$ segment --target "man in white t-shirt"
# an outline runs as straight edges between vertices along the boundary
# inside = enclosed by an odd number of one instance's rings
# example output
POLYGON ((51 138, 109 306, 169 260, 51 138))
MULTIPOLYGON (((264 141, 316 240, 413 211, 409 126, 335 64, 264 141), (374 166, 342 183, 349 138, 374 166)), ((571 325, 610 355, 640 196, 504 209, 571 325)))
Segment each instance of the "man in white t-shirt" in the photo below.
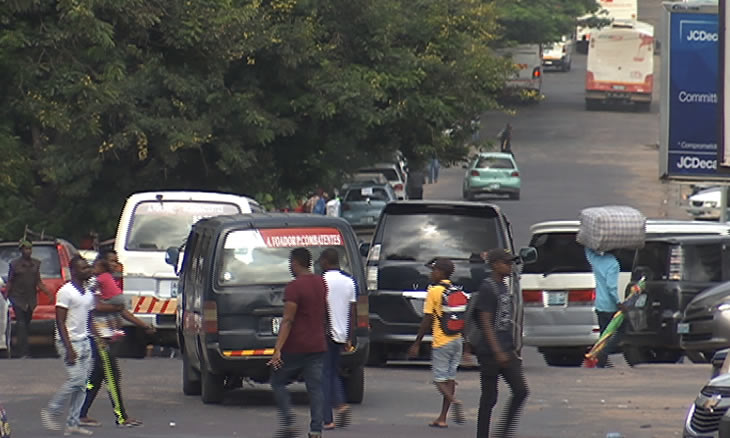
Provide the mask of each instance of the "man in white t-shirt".
POLYGON ((60 419, 67 401, 69 408, 64 435, 78 434, 83 435, 93 435, 92 431, 79 427, 80 412, 85 399, 86 387, 92 363, 92 358, 89 337, 89 317, 94 305, 93 292, 87 288, 87 282, 92 276, 92 268, 84 258, 77 256, 70 260, 71 280, 59 289, 56 296, 56 348, 65 365, 68 376, 67 380, 49 402, 47 407, 41 411, 41 417, 44 427, 50 430, 62 430, 60 419))
POLYGON ((324 395, 324 413, 323 418, 325 430, 330 430, 336 427, 347 427, 350 421, 350 408, 345 402, 345 397, 342 382, 339 376, 339 369, 340 355, 343 348, 350 351, 355 330, 357 291, 354 279, 340 270, 339 253, 335 248, 326 248, 320 256, 320 264, 327 289, 328 325, 328 350, 325 356, 322 384, 324 395), (333 417, 333 408, 337 416, 336 421, 333 417))

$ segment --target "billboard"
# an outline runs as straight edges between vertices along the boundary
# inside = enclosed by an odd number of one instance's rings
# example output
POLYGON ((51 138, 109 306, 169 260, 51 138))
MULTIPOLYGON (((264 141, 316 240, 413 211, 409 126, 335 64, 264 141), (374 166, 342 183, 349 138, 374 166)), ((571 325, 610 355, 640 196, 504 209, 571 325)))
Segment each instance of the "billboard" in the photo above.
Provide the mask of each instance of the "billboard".
POLYGON ((727 0, 722 0, 719 5, 720 6, 719 15, 719 42, 720 74, 719 95, 721 100, 719 109, 720 131, 719 138, 718 159, 722 171, 726 172, 730 172, 730 135, 730 128, 728 125, 728 118, 730 115, 730 108, 726 108, 726 104, 729 102, 730 94, 730 87, 727 82, 730 77, 730 69, 726 64, 730 58, 730 45, 727 40, 728 36, 727 30, 728 19, 727 0))
POLYGON ((666 3, 664 48, 667 48, 662 59, 661 127, 660 156, 660 173, 663 178, 682 180, 712 180, 725 179, 729 176, 718 172, 718 108, 719 38, 717 4, 699 3, 666 3))

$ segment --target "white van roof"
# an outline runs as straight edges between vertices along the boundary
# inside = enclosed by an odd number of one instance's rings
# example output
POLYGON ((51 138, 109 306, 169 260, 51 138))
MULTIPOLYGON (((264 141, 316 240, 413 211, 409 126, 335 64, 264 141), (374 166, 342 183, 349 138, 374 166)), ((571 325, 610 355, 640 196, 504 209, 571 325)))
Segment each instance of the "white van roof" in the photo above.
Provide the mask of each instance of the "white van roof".
MULTIPOLYGON (((662 233, 693 232, 725 234, 730 234, 730 223, 725 223, 701 221, 693 221, 654 219, 647 219, 647 232, 660 234, 662 233)), ((548 221, 535 224, 530 228, 531 234, 558 233, 564 233, 577 232, 579 228, 579 221, 575 220, 565 220, 563 221, 548 221)))
POLYGON ((245 198, 250 203, 254 205, 260 205, 254 200, 244 195, 240 195, 216 192, 194 191, 166 191, 152 191, 135 193, 127 198, 127 203, 133 205, 145 201, 155 201, 161 199, 171 201, 202 201, 225 202, 235 203, 240 202, 241 198, 245 198))

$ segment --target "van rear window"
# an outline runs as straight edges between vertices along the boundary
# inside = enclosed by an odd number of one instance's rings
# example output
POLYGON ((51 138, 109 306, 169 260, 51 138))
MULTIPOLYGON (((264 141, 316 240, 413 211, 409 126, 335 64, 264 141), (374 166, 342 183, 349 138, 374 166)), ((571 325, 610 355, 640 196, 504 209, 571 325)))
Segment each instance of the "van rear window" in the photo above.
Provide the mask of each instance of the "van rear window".
POLYGON ((289 256, 292 249, 298 247, 305 247, 311 252, 313 260, 313 269, 316 274, 322 273, 318 261, 320 254, 327 248, 334 248, 339 252, 341 269, 348 273, 352 272, 343 237, 337 228, 281 228, 276 229, 242 230, 233 231, 226 235, 222 251, 217 260, 217 271, 218 285, 227 287, 268 284, 285 284, 293 279, 289 267, 289 256))
POLYGON ((186 241, 193 224, 204 218, 222 215, 230 215, 242 213, 236 204, 215 202, 177 201, 146 201, 140 203, 135 207, 126 244, 126 250, 143 251, 163 251, 170 247, 178 247, 186 241))
MULTIPOLYGON (((591 273, 592 269, 585 256, 585 251, 583 246, 576 242, 576 232, 566 233, 542 233, 533 235, 530 245, 538 250, 538 259, 536 263, 524 265, 523 274, 539 274, 548 275, 554 273, 591 273)), ((631 272, 634 250, 615 251, 622 272, 631 272)))

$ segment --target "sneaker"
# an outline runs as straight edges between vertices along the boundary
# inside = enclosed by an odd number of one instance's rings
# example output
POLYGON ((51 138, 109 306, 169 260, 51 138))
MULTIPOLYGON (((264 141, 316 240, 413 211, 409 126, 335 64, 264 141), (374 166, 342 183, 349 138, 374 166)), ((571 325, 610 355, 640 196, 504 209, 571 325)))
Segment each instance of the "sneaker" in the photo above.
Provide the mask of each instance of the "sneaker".
POLYGON ((64 436, 69 436, 73 434, 83 435, 85 436, 89 436, 93 435, 93 431, 77 426, 67 426, 64 431, 64 436))
POLYGON ((52 414, 48 409, 41 409, 41 417, 42 423, 45 428, 49 430, 56 431, 60 431, 63 429, 57 415, 52 414))
POLYGON ((82 419, 79 421, 79 425, 83 427, 101 427, 102 425, 98 420, 92 419, 88 418, 90 419, 82 419))

